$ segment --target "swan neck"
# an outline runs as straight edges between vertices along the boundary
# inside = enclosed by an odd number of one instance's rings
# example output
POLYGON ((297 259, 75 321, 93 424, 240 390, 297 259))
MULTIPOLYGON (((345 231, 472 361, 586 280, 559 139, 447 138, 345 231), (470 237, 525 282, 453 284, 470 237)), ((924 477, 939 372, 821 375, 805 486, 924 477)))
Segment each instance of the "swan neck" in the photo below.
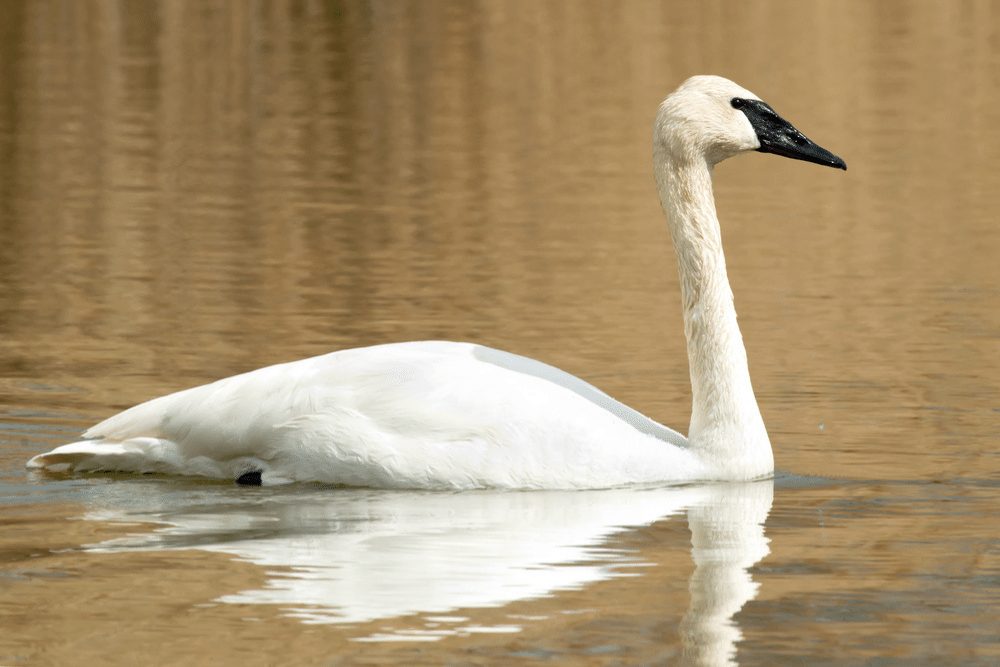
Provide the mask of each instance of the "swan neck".
POLYGON ((769 442, 751 384, 746 352, 738 324, 722 246, 721 234, 713 195, 711 166, 704 158, 678 159, 662 150, 654 152, 657 181, 662 205, 666 214, 677 258, 692 391, 692 411, 689 439, 692 446, 714 451, 726 465, 745 465, 749 459, 763 465, 772 462, 769 442))

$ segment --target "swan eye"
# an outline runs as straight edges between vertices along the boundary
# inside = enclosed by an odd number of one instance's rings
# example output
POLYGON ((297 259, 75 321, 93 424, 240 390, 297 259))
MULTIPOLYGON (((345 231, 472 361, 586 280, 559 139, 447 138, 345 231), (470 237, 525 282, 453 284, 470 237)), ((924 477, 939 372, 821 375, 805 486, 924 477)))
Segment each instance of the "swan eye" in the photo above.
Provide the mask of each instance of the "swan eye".
POLYGON ((745 106, 746 100, 742 98, 732 98, 731 102, 731 106, 737 109, 741 109, 745 106))

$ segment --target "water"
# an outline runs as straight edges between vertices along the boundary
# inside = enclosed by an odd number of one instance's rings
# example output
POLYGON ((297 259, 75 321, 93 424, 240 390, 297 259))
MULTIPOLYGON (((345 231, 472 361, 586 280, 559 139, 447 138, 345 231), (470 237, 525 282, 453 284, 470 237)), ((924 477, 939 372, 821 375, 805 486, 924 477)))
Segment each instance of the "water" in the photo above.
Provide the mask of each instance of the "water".
POLYGON ((1000 545, 995 517, 1000 484, 1000 324, 996 168, 1000 152, 1000 7, 991 2, 528 3, 142 3, 0 2, 0 663, 478 664, 995 664, 1000 661, 1000 545), (570 493, 408 493, 299 487, 245 490, 223 483, 111 475, 73 478, 29 477, 23 461, 138 400, 256 367, 349 346, 422 338, 473 340, 555 363, 669 425, 685 429, 690 402, 674 262, 650 176, 650 126, 656 103, 686 75, 702 72, 725 74, 761 95, 808 135, 848 160, 847 174, 769 156, 743 156, 717 169, 716 196, 751 370, 780 471, 772 483, 570 493))

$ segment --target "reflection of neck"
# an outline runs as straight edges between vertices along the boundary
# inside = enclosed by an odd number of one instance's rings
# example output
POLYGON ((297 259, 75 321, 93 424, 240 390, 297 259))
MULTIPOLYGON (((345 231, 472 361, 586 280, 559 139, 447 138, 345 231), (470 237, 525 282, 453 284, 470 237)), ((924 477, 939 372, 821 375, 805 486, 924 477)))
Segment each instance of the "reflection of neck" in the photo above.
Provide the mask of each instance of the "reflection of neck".
POLYGON ((674 156, 667 147, 658 145, 654 152, 654 165, 661 202, 667 216, 678 263, 692 393, 692 412, 689 436, 692 446, 721 465, 740 467, 745 478, 769 473, 774 468, 770 446, 751 384, 746 353, 736 315, 722 247, 721 234, 714 203, 710 166, 705 160, 674 156))
POLYGON ((696 566, 689 583, 691 602, 681 624, 684 664, 712 666, 735 664, 736 644, 743 636, 732 618, 747 602, 755 597, 758 587, 747 570, 769 553, 763 525, 769 512, 773 497, 773 481, 715 487, 717 494, 708 502, 688 509, 688 520, 692 538, 692 558, 696 566))

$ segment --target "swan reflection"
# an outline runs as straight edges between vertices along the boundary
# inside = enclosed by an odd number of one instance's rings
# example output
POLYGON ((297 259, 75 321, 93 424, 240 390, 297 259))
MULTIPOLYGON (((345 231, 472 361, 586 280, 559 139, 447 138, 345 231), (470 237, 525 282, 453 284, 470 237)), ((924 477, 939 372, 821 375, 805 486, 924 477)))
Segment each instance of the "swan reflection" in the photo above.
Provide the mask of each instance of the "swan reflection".
POLYGON ((736 643, 743 637, 732 617, 755 596, 760 585, 752 580, 749 569, 769 553, 768 541, 764 533, 764 524, 770 511, 773 499, 773 479, 755 483, 712 486, 709 499, 691 505, 687 511, 695 569, 689 580, 690 604, 681 625, 685 664, 713 666, 735 664, 736 643))
MULTIPOLYGON (((641 553, 615 548, 610 536, 687 511, 695 570, 690 580, 691 604, 681 626, 686 658, 695 664, 728 664, 740 635, 731 617, 757 593, 747 569, 769 553, 763 525, 772 504, 773 481, 661 488, 573 491, 428 493, 317 489, 219 490, 216 486, 196 494, 166 484, 144 494, 144 506, 125 513, 119 510, 93 511, 87 518, 121 521, 153 521, 163 526, 149 533, 110 540, 87 548, 93 551, 195 549, 228 554, 263 567, 269 579, 265 587, 223 596, 220 602, 278 605, 284 612, 311 623, 355 623, 420 614, 429 623, 402 636, 374 635, 360 639, 436 639, 456 631, 440 629, 454 610, 503 605, 518 600, 541 597, 627 573, 629 566, 641 564, 641 553)), ((492 631, 517 631, 516 625, 492 631)))

